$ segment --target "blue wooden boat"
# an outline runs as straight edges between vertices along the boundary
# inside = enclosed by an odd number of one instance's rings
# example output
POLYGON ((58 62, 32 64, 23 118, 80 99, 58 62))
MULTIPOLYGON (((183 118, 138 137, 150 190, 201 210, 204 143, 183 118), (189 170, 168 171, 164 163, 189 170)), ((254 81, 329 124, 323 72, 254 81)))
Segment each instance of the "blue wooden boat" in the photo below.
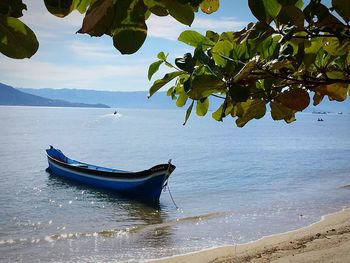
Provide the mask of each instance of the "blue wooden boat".
POLYGON ((59 176, 81 183, 91 186, 118 193, 147 202, 159 202, 160 195, 167 182, 170 175, 176 167, 170 163, 157 165, 147 170, 137 172, 133 172, 107 168, 80 162, 69 158, 63 154, 60 150, 50 146, 50 148, 46 150, 49 166, 48 170, 53 174, 59 176))

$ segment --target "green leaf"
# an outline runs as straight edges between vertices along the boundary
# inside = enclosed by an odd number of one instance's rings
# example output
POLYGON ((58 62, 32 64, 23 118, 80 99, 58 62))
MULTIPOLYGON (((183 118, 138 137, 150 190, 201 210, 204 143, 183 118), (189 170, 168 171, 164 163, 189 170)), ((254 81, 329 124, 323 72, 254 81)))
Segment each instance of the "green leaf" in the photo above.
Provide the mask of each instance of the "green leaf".
POLYGON ((173 86, 167 90, 166 95, 170 97, 171 97, 172 100, 176 100, 177 99, 175 94, 175 90, 176 88, 177 87, 173 86))
POLYGON ((92 4, 87 11, 86 15, 85 15, 81 29, 76 33, 86 33, 92 36, 101 36, 104 34, 111 35, 112 33, 113 24, 115 13, 114 4, 113 6, 113 1, 109 0, 100 0, 102 1, 97 1, 92 4))
POLYGON ((212 41, 212 42, 216 43, 219 39, 219 37, 220 37, 218 33, 208 30, 207 32, 206 30, 206 37, 212 41))
POLYGON ((8 17, 4 15, 0 15, 0 52, 9 57, 17 59, 29 58, 35 54, 38 49, 39 45, 36 37, 34 33, 31 29, 18 19, 13 17, 8 17))
POLYGON ((179 107, 183 107, 186 103, 188 99, 188 96, 187 95, 184 91, 180 93, 176 102, 176 106, 179 107))
POLYGON ((232 103, 228 103, 227 100, 213 113, 212 112, 212 116, 215 120, 220 121, 222 121, 223 117, 226 117, 231 112, 233 108, 233 104, 232 103))
POLYGON ((82 14, 84 14, 86 11, 89 5, 95 1, 93 0, 79 0, 74 2, 76 2, 76 5, 75 9, 79 11, 82 14))
POLYGON ((122 54, 132 54, 136 52, 140 49, 144 42, 147 36, 147 28, 145 23, 143 28, 140 24, 137 28, 125 27, 121 27, 114 31, 113 32, 113 44, 117 50, 118 49, 121 53, 122 54))
POLYGON ((280 11, 282 7, 280 3, 276 0, 248 0, 248 4, 254 16, 260 21, 269 23, 271 19, 271 17, 274 18, 277 16, 280 11))
POLYGON ((166 8, 163 7, 158 5, 156 5, 152 7, 151 6, 150 10, 152 13, 158 16, 165 16, 169 15, 169 14, 166 8))
POLYGON ((209 100, 210 99, 206 98, 203 100, 197 100, 196 110, 196 114, 199 116, 205 116, 208 111, 209 107, 209 100))
POLYGON ((148 8, 144 5, 143 1, 135 0, 124 0, 122 1, 117 1, 115 8, 116 12, 114 26, 112 33, 113 37, 113 45, 123 54, 132 54, 136 52, 143 44, 146 38, 147 34, 147 27, 145 21, 145 16, 148 8))
POLYGON ((280 12, 276 18, 278 22, 279 22, 282 24, 287 25, 291 24, 296 26, 299 28, 303 28, 304 26, 304 15, 302 11, 298 8, 294 6, 283 6, 280 12))
POLYGON ((303 61, 303 62, 305 66, 305 70, 308 71, 309 71, 312 64, 315 63, 316 58, 316 54, 304 54, 303 59, 302 57, 303 61))
POLYGON ((235 102, 243 102, 247 101, 250 95, 250 91, 249 87, 241 86, 243 85, 238 85, 235 83, 231 83, 231 84, 229 87, 229 94, 231 99, 235 102))
POLYGON ((295 117, 296 110, 293 110, 283 105, 278 102, 273 101, 270 103, 271 111, 271 115, 274 121, 275 120, 284 120, 288 123, 290 123, 296 120, 295 117))
POLYGON ((277 0, 263 0, 264 5, 267 12, 271 17, 275 18, 279 13, 282 7, 277 0))
POLYGON ((186 112, 185 121, 183 124, 184 126, 186 124, 191 114, 193 107, 194 103, 194 99, 191 104, 187 110, 186 112))
POLYGON ((262 55, 260 56, 264 59, 272 59, 277 57, 279 52, 280 44, 278 43, 280 39, 279 36, 275 36, 275 37, 270 36, 261 42, 262 43, 258 46, 257 51, 262 55))
POLYGON ((222 121, 223 117, 223 103, 216 111, 212 113, 212 118, 216 120, 217 121, 222 121))
POLYGON ((234 108, 233 112, 233 116, 237 116, 238 118, 236 121, 236 125, 239 127, 243 127, 246 123, 253 119, 259 119, 263 117, 265 115, 266 111, 266 105, 265 101, 259 99, 257 100, 249 100, 245 102, 237 103, 234 108))
POLYGON ((210 14, 218 10, 220 5, 219 0, 204 0, 200 5, 201 11, 207 14, 210 14))
POLYGON ((348 54, 348 53, 350 50, 350 40, 348 39, 341 42, 340 42, 338 38, 332 37, 324 37, 323 42, 323 47, 325 51, 334 56, 342 56, 348 54))
POLYGON ((346 23, 349 23, 350 19, 350 0, 332 0, 332 4, 335 11, 343 18, 346 23))
POLYGON ((246 59, 246 54, 247 56, 248 50, 247 44, 248 43, 244 42, 240 44, 232 43, 233 44, 232 53, 232 57, 237 60, 241 60, 241 61, 246 59))
POLYGON ((283 6, 294 6, 300 9, 302 8, 304 3, 303 4, 303 0, 278 0, 279 3, 283 6))
POLYGON ((327 71, 326 74, 328 78, 332 80, 333 78, 333 80, 336 79, 341 79, 346 80, 345 73, 346 72, 341 71, 337 71, 333 70, 335 71, 327 71))
POLYGON ((294 70, 294 68, 291 61, 289 60, 280 60, 277 59, 273 60, 269 61, 271 62, 266 63, 266 66, 268 66, 269 70, 278 70, 285 69, 294 70))
POLYGON ((310 42, 307 43, 309 44, 304 50, 306 54, 308 54, 312 53, 313 54, 317 54, 322 47, 323 45, 322 41, 319 41, 319 39, 311 39, 310 42))
POLYGON ((176 71, 174 72, 168 73, 161 79, 155 81, 151 87, 149 91, 149 93, 148 98, 149 98, 156 92, 165 85, 176 77, 177 77, 181 75, 187 73, 183 71, 176 71))
POLYGON ((303 9, 301 8, 305 5, 304 4, 303 0, 298 0, 297 2, 296 0, 295 6, 300 9, 303 9))
POLYGON ((165 55, 164 52, 163 53, 162 51, 158 53, 157 58, 160 60, 165 61, 166 60, 168 55, 165 55))
POLYGON ((305 67, 308 71, 311 65, 315 63, 317 55, 320 51, 324 52, 321 50, 323 45, 322 41, 320 41, 316 39, 312 39, 305 42, 305 46, 308 45, 308 46, 304 48, 304 55, 302 58, 303 61, 305 65, 305 67))
POLYGON ((191 25, 194 19, 194 12, 192 6, 187 3, 182 4, 178 1, 170 0, 162 0, 170 15, 178 21, 183 24, 187 25, 191 25))
POLYGON ((8 16, 10 12, 10 7, 9 0, 6 1, 8 2, 1 1, 0 4, 0 14, 5 15, 7 15, 8 16))
POLYGON ((255 68, 259 59, 260 58, 256 56, 246 63, 243 67, 234 77, 234 81, 237 83, 239 83, 250 75, 251 71, 255 68))
POLYGON ((256 18, 260 21, 267 22, 269 23, 270 21, 270 16, 268 15, 266 10, 264 4, 263 0, 248 0, 248 4, 251 11, 256 18))
POLYGON ((334 16, 330 13, 329 9, 318 1, 314 0, 309 3, 303 10, 306 21, 311 25, 319 28, 324 26, 325 27, 332 27, 333 29, 338 28, 343 28, 343 24, 334 16))
POLYGON ((178 38, 179 41, 184 42, 184 43, 194 47, 198 47, 196 46, 201 45, 204 47, 210 47, 214 46, 214 42, 213 42, 208 38, 195 31, 191 30, 187 30, 183 32, 182 32, 178 38))
POLYGON ((190 91, 188 92, 188 96, 192 99, 199 100, 207 97, 212 94, 226 89, 226 87, 225 82, 213 75, 199 75, 194 77, 190 91))
POLYGON ((18 18, 23 16, 23 10, 27 10, 27 8, 25 4, 23 4, 22 0, 1 0, 0 3, 0 14, 6 15, 12 17, 18 18))
POLYGON ((167 16, 169 14, 167 10, 164 5, 164 4, 158 2, 154 0, 144 0, 144 2, 145 4, 152 13, 158 16, 167 16))
POLYGON ((164 61, 160 60, 158 61, 157 61, 153 63, 149 66, 148 75, 148 79, 151 80, 152 76, 158 71, 160 66, 164 61))
POLYGON ((58 17, 64 17, 71 13, 74 9, 74 0, 44 0, 47 10, 52 14, 58 17))
POLYGON ((192 73, 194 69, 194 61, 191 53, 185 53, 183 57, 179 57, 175 59, 175 63, 178 68, 187 72, 192 73))
POLYGON ((175 94, 175 88, 177 87, 173 86, 170 88, 169 88, 166 94, 167 96, 171 96, 173 99, 173 97, 175 94))
POLYGON ((233 48, 233 44, 230 42, 226 40, 222 41, 220 41, 215 44, 211 51, 213 56, 214 62, 215 60, 216 65, 223 67, 225 67, 227 63, 227 59, 223 58, 226 57, 230 57, 230 54, 233 48))
MULTIPOLYGON (((64 17, 71 13, 72 11, 76 9, 81 13, 85 13, 86 10, 89 5, 95 1, 93 0, 44 0, 47 10, 52 14, 58 17, 64 17)), ((113 1, 111 0, 107 0, 111 2, 113 1)))

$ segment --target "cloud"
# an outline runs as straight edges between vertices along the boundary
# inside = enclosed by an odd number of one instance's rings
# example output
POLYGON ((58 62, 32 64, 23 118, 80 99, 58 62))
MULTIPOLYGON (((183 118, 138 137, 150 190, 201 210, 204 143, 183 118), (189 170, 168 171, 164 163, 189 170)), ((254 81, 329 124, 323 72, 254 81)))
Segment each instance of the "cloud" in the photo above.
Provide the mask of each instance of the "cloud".
POLYGON ((19 87, 43 88, 47 87, 54 88, 73 88, 90 89, 113 90, 126 90, 131 89, 136 90, 140 90, 139 84, 146 81, 146 76, 147 68, 143 65, 115 65, 111 64, 101 65, 68 65, 46 62, 30 60, 17 61, 15 60, 7 59, 0 64, 1 79, 3 83, 19 87), (136 79, 135 76, 141 76, 136 79))
POLYGON ((92 38, 79 40, 65 41, 61 44, 65 47, 65 51, 62 51, 61 55, 67 54, 72 60, 84 63, 103 64, 126 65, 130 66, 134 65, 138 68, 138 65, 146 65, 146 67, 157 59, 154 53, 149 54, 142 50, 135 54, 131 56, 121 55, 119 51, 114 47, 111 40, 107 37, 96 38, 92 38))
MULTIPOLYGON (((170 40, 176 40, 182 31, 190 29, 205 33, 206 30, 212 30, 218 32, 237 30, 242 29, 248 22, 238 20, 233 17, 222 17, 216 18, 213 16, 209 18, 207 16, 197 15, 191 27, 189 27, 180 23, 170 16, 162 17, 152 15, 146 22, 148 26, 148 35, 152 37, 162 38, 170 40)), ((47 40, 54 39, 63 34, 69 34, 71 35, 78 31, 81 27, 84 15, 83 15, 76 11, 73 12, 64 18, 59 18, 54 16, 47 11, 43 1, 31 0, 27 0, 28 11, 24 13, 22 20, 30 26, 36 33, 39 39, 47 40)))
MULTIPOLYGON (((33 0, 26 0, 28 10, 21 19, 36 33, 40 43, 39 52, 29 60, 12 60, 0 54, 0 81, 16 87, 47 88, 71 88, 113 90, 146 90, 150 84, 147 79, 147 72, 149 64, 154 60, 160 46, 171 50, 172 55, 181 55, 186 52, 184 48, 166 40, 176 40, 180 33, 185 30, 192 29, 204 33, 208 29, 218 32, 241 29, 246 23, 233 18, 225 17, 215 19, 202 16, 197 16, 192 27, 185 26, 170 17, 163 17, 151 16, 147 23, 149 30, 149 39, 136 56, 121 56, 114 48, 109 37, 91 38, 86 35, 74 34, 80 27, 84 17, 76 11, 64 18, 58 18, 48 13, 43 1, 33 0), (161 42, 159 38, 167 39, 161 42)), ((157 75, 161 77, 168 69, 162 67, 157 75)))
POLYGON ((193 24, 192 25, 193 28, 212 30, 217 32, 232 31, 240 30, 247 25, 247 22, 235 20, 237 19, 230 17, 223 17, 218 19, 200 18, 196 18, 193 24))
POLYGON ((242 29, 247 23, 243 21, 239 21, 231 17, 224 17, 217 19, 208 18, 200 17, 196 17, 191 27, 186 26, 181 24, 174 19, 170 16, 160 17, 152 15, 147 21, 148 29, 148 35, 154 37, 160 38, 164 38, 170 40, 176 40, 182 31, 187 30, 195 30, 203 33, 207 30, 212 30, 218 32, 230 31, 242 29))
POLYGON ((69 48, 71 52, 80 58, 84 59, 97 60, 103 60, 105 61, 110 59, 114 59, 116 58, 112 55, 116 52, 114 47, 110 44, 100 43, 102 42, 94 43, 92 41, 88 42, 78 41, 74 41, 72 42, 66 42, 65 45, 69 48))
POLYGON ((64 18, 59 18, 49 13, 44 5, 44 1, 32 0, 26 1, 28 11, 24 11, 24 16, 20 19, 29 26, 36 34, 39 39, 54 39, 58 36, 64 34, 73 34, 80 29, 83 19, 83 15, 76 11, 73 12, 64 18))

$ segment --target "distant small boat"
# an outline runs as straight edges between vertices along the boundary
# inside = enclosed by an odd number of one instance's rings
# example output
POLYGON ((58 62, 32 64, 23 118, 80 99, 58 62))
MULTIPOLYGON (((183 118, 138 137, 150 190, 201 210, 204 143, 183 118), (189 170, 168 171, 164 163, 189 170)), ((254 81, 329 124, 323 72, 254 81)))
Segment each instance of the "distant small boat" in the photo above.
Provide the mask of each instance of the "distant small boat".
POLYGON ((115 109, 114 114, 115 115, 118 113, 115 109))
POLYGON ((125 171, 97 166, 73 160, 64 155, 60 150, 50 146, 50 148, 46 150, 49 165, 48 169, 52 174, 66 178, 87 185, 107 190, 126 195, 133 198, 148 202, 159 202, 160 195, 167 182, 170 175, 176 168, 170 161, 166 164, 157 165, 147 170, 136 172, 125 171))
POLYGON ((322 118, 318 118, 317 122, 318 121, 322 121, 320 122, 324 121, 322 118))

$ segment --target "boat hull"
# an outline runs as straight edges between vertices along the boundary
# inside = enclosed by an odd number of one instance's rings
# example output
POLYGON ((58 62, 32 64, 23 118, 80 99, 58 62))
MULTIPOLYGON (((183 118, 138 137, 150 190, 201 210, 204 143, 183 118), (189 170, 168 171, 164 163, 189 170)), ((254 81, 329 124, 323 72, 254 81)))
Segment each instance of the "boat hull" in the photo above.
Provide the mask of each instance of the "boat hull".
POLYGON ((86 185, 97 188, 121 194, 147 202, 158 202, 163 188, 167 181, 171 173, 176 168, 172 164, 164 165, 159 165, 151 168, 151 169, 139 172, 113 172, 113 169, 107 170, 101 170, 92 166, 95 169, 88 169, 88 167, 80 167, 75 165, 79 164, 83 164, 66 157, 66 162, 62 162, 61 160, 57 160, 54 155, 48 153, 48 159, 49 169, 52 174, 86 185))

